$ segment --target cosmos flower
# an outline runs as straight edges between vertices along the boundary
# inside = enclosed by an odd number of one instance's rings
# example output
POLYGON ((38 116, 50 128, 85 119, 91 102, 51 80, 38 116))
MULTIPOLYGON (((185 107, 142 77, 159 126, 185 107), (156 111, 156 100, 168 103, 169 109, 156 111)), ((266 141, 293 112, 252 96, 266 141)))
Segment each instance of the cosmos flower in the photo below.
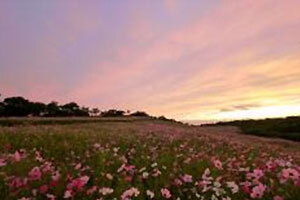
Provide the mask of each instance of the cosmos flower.
POLYGON ((28 174, 30 180, 40 180, 41 178, 42 172, 41 174, 40 168, 36 166, 36 167, 33 168, 28 174))
POLYGON ((146 191, 147 196, 151 199, 154 198, 154 192, 153 192, 149 190, 146 191))
POLYGON ((104 187, 99 189, 99 193, 105 196, 113 193, 115 191, 111 188, 107 187, 104 187))
POLYGON ((167 188, 162 188, 161 191, 162 196, 167 199, 171 198, 172 196, 170 192, 167 188))
POLYGON ((128 200, 132 197, 137 197, 140 193, 140 192, 137 188, 133 187, 131 187, 131 188, 127 190, 121 195, 121 199, 124 200, 128 200))
POLYGON ((255 199, 256 198, 262 198, 266 189, 266 185, 265 187, 264 185, 260 183, 261 184, 256 185, 258 186, 253 187, 251 193, 250 192, 250 197, 255 199))
POLYGON ((191 183, 193 180, 191 179, 193 179, 191 175, 187 174, 186 174, 180 178, 184 181, 183 182, 187 183, 191 183))
POLYGON ((232 194, 234 194, 238 192, 239 190, 239 186, 233 181, 229 182, 227 182, 227 187, 231 189, 232 194))

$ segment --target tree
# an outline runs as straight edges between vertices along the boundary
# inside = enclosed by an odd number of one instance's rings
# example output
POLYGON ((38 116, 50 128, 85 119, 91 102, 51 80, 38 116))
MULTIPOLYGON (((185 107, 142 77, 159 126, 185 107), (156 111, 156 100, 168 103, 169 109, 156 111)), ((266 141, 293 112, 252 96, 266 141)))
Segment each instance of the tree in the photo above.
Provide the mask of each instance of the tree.
POLYGON ((97 116, 100 112, 101 111, 97 108, 93 108, 90 112, 91 116, 97 116))
POLYGON ((34 116, 43 116, 45 114, 47 106, 43 103, 37 102, 30 102, 29 107, 30 105, 30 114, 32 114, 34 116))
POLYGON ((54 117, 55 116, 59 116, 60 109, 57 102, 53 101, 47 105, 46 108, 46 112, 45 116, 50 116, 48 117, 52 116, 54 117))
POLYGON ((111 110, 105 111, 101 113, 101 116, 104 117, 119 117, 124 116, 125 111, 112 109, 111 110))
POLYGON ((10 98, 5 98, 3 104, 4 102, 4 115, 7 116, 28 116, 30 113, 30 104, 28 100, 22 97, 8 97, 10 98))
POLYGON ((130 116, 143 117, 149 117, 149 115, 145 112, 141 111, 137 111, 131 114, 130 115, 130 116))

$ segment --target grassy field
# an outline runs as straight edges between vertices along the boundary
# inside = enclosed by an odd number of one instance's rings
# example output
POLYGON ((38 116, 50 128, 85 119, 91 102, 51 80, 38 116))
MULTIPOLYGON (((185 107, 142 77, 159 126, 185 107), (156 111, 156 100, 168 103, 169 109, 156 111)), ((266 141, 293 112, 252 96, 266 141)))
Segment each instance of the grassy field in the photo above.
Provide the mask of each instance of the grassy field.
POLYGON ((102 121, 92 121, 86 122, 87 119, 73 119, 72 122, 62 119, 54 119, 46 121, 33 120, 17 122, 18 126, 2 121, 0 128, 0 199, 103 199, 198 199, 227 200, 231 199, 244 200, 249 199, 280 200, 295 200, 300 199, 300 150, 298 144, 291 142, 261 141, 255 138, 237 134, 234 128, 218 127, 191 127, 186 125, 170 122, 137 118, 121 119, 102 121))
POLYGON ((267 137, 273 137, 286 139, 296 141, 300 141, 300 117, 289 117, 285 118, 276 118, 272 119, 256 120, 244 120, 240 121, 224 122, 217 123, 216 125, 227 125, 236 126, 240 128, 243 133, 253 135, 267 137))

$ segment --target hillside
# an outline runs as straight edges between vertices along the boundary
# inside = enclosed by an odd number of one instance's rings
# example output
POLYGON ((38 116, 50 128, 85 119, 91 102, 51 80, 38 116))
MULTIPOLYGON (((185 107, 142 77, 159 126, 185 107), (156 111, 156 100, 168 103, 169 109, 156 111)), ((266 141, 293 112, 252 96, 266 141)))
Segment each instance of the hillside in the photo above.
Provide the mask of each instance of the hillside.
POLYGON ((300 141, 300 117, 289 117, 285 118, 278 118, 259 120, 243 120, 227 122, 221 122, 214 124, 209 124, 204 126, 222 126, 226 125, 239 127, 241 129, 242 133, 259 136, 268 137, 282 138, 284 139, 296 141, 300 141))
POLYGON ((300 182, 299 175, 300 154, 299 143, 278 139, 271 139, 239 134, 237 128, 231 127, 195 127, 167 121, 143 119, 127 121, 116 120, 86 123, 42 124, 34 123, 15 126, 0 126, 0 199, 55 199, 115 199, 223 199, 234 199, 241 200, 253 198, 270 199, 277 197, 294 200, 300 196, 299 186, 300 182))

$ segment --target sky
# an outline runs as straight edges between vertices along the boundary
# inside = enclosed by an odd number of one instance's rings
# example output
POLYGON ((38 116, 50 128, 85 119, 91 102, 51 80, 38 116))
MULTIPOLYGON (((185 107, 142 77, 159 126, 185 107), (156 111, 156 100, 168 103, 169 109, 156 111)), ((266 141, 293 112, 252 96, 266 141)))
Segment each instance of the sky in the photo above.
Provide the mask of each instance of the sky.
POLYGON ((160 0, 156 1, 140 0, 71 0, 62 1, 58 0, 0 0, 0 92, 3 97, 14 96, 23 96, 31 100, 48 103, 53 100, 63 103, 74 101, 81 105, 93 107, 98 107, 102 110, 113 108, 119 109, 142 110, 156 116, 161 115, 180 120, 219 120, 276 117, 300 115, 300 0, 188 0, 160 0))

